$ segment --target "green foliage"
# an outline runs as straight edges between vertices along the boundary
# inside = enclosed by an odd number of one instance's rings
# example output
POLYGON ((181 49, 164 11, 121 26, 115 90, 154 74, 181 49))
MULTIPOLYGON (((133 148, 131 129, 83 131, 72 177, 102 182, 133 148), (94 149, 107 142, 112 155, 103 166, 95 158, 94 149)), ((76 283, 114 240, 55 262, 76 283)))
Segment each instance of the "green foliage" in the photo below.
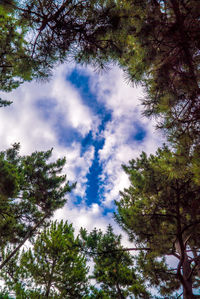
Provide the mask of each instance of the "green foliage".
MULTIPOLYGON (((32 80, 32 73, 33 61, 31 58, 27 48, 28 46, 25 38, 28 29, 25 25, 25 23, 16 18, 15 10, 9 8, 4 4, 3 6, 0 2, 0 21, 1 27, 0 38, 1 42, 0 47, 0 90, 6 91, 10 91, 14 88, 18 87, 24 80, 32 80)), ((7 102, 2 100, 0 104, 4 106, 7 102)))
POLYGON ((200 6, 199 1, 173 0, 164 1, 160 0, 131 0, 122 1, 118 0, 68 1, 33 0, 19 1, 4 0, 0 6, 1 29, 1 53, 0 57, 2 70, 0 80, 2 84, 1 89, 8 90, 18 86, 21 82, 35 78, 47 77, 55 64, 70 59, 74 59, 81 63, 93 63, 102 67, 108 62, 113 61, 118 62, 127 73, 131 81, 142 84, 146 90, 146 97, 143 101, 145 116, 159 116, 160 122, 157 127, 163 128, 166 132, 170 141, 177 143, 183 147, 190 147, 195 144, 199 145, 199 98, 200 94, 199 79, 200 22, 198 13, 200 6))
MULTIPOLYGON (((200 41, 199 1, 173 0, 125 0, 68 1, 32 0, 2 0, 0 4, 0 90, 9 91, 19 86, 22 82, 49 76, 54 65, 71 58, 80 63, 91 63, 103 67, 108 61, 117 61, 126 72, 132 82, 141 83, 146 91, 146 97, 143 101, 145 116, 159 116, 158 127, 164 129, 170 142, 172 142, 175 149, 173 154, 165 147, 149 157, 144 152, 139 159, 131 161, 124 169, 130 178, 131 186, 121 193, 122 198, 117 204, 118 208, 117 221, 128 233, 131 239, 141 247, 151 248, 146 254, 143 250, 137 257, 137 269, 150 284, 158 287, 162 295, 173 293, 182 283, 186 299, 192 297, 192 287, 196 288, 200 285, 197 278, 200 274, 199 252, 200 214, 199 206, 200 170, 200 144, 199 83, 200 41), (176 269, 170 269, 165 258, 171 255, 178 260, 176 269)), ((60 174, 65 164, 65 158, 52 163, 47 163, 51 156, 51 151, 34 153, 30 156, 20 157, 18 144, 11 149, 0 153, 0 228, 1 234, 0 241, 4 262, 17 248, 7 247, 7 252, 3 250, 7 244, 23 244, 44 222, 58 208, 62 207, 66 201, 65 194, 71 190, 65 176, 60 174)), ((121 239, 113 233, 112 228, 108 227, 106 234, 95 230, 89 235, 83 229, 81 234, 95 263, 93 276, 102 286, 101 291, 92 286, 89 296, 84 288, 82 295, 92 298, 123 298, 133 294, 140 298, 148 296, 141 279, 133 267, 133 258, 121 247, 121 239)), ((49 269, 55 259, 55 251, 67 250, 62 241, 65 235, 63 222, 58 225, 54 223, 40 235, 44 239, 36 240, 35 246, 43 260, 41 261, 35 250, 24 253, 23 262, 18 271, 15 266, 15 275, 19 282, 11 280, 11 284, 20 298, 42 298, 49 269), (27 286, 31 279, 36 282, 39 275, 42 287, 33 290, 27 286), (39 273, 46 272, 43 283, 39 273), (44 260, 49 258, 48 253, 52 260, 44 265, 44 260), (22 277, 27 283, 25 291, 22 277)), ((78 241, 72 238, 73 232, 72 227, 67 233, 70 241, 78 247, 78 241)), ((56 290, 62 297, 69 296, 63 290, 67 288, 59 285, 56 290)), ((78 263, 76 257, 80 254, 74 248, 75 257, 68 250, 67 254, 78 263)), ((8 106, 11 102, 0 99, 0 107, 8 106)), ((62 278, 69 267, 66 259, 63 268, 62 278)), ((14 260, 5 265, 14 269, 14 260)), ((79 264, 84 266, 85 261, 83 257, 79 264)), ((46 283, 46 293, 50 292, 46 283)), ((75 276, 79 277, 77 267, 75 276)))
POLYGON ((24 249, 21 255, 16 256, 15 260, 8 264, 3 273, 3 276, 10 291, 15 291, 17 298, 82 298, 87 294, 88 290, 87 276, 88 268, 86 265, 86 259, 80 251, 79 242, 78 238, 75 239, 73 227, 66 222, 61 221, 60 223, 52 222, 49 227, 44 229, 32 242, 32 247, 25 251, 24 249))
POLYGON ((94 289, 90 298, 128 298, 129 296, 134 295, 134 298, 149 298, 149 294, 146 290, 142 280, 139 275, 135 273, 134 266, 134 261, 132 256, 122 247, 121 242, 121 237, 114 234, 111 226, 109 225, 105 234, 104 235, 100 229, 99 231, 95 229, 88 235, 85 229, 81 229, 81 236, 83 240, 83 246, 84 250, 87 249, 87 254, 93 258, 94 265, 94 269, 91 278, 95 279, 96 282, 100 284, 101 289, 99 292, 94 289))
POLYGON ((141 82, 146 89, 146 97, 143 101, 145 115, 150 116, 159 116, 160 123, 157 127, 164 128, 171 141, 179 142, 188 145, 194 142, 199 143, 199 98, 200 94, 199 81, 199 66, 200 58, 199 54, 200 46, 199 42, 200 38, 200 25, 198 12, 200 8, 200 1, 173 0, 166 1, 156 0, 131 1, 127 0, 125 1, 119 1, 119 9, 123 9, 127 12, 128 26, 126 29, 126 44, 123 49, 123 52, 119 61, 128 73, 131 80, 135 82, 141 82))
POLYGON ((70 187, 68 182, 66 180, 66 176, 61 174, 63 168, 65 164, 65 159, 59 159, 55 162, 48 163, 52 153, 52 150, 45 152, 36 152, 28 156, 19 156, 19 145, 15 144, 12 148, 0 153, 0 199, 1 203, 0 214, 0 233, 1 231, 0 246, 3 248, 9 242, 15 244, 22 242, 32 235, 38 226, 42 226, 48 217, 52 216, 55 210, 62 207, 66 202, 66 193, 70 192, 74 185, 70 187), (30 232, 30 236, 26 235, 30 232))
POLYGON ((138 159, 130 161, 129 166, 124 166, 124 169, 129 176, 131 185, 129 188, 121 192, 121 200, 117 202, 118 212, 115 216, 117 221, 128 234, 131 240, 135 243, 145 247, 150 247, 151 251, 145 255, 141 253, 138 260, 139 265, 143 271, 143 275, 149 279, 150 283, 160 287, 161 294, 168 294, 179 286, 176 276, 190 296, 192 291, 192 284, 198 285, 198 274, 199 264, 198 260, 200 225, 200 212, 199 208, 200 202, 200 192, 199 185, 195 183, 192 172, 190 168, 190 164, 185 164, 176 153, 170 152, 168 148, 158 149, 157 154, 148 156, 143 152, 138 159), (174 256, 177 260, 177 265, 174 272, 166 263, 165 260, 166 256, 174 256), (185 284, 191 285, 186 288, 185 284))
MULTIPOLYGON (((16 7, 19 17, 23 20, 27 21, 34 37, 31 41, 30 45, 33 57, 37 60, 39 59, 45 68, 50 67, 52 62, 63 61, 68 55, 82 61, 82 56, 89 59, 97 57, 99 54, 99 61, 109 58, 104 54, 108 54, 110 49, 114 50, 113 41, 107 38, 106 33, 107 31, 111 32, 117 27, 119 18, 115 11, 116 5, 115 1, 111 0, 101 1, 59 1, 55 2, 43 0, 39 2, 34 0, 28 0, 23 3, 19 1, 18 5, 16 7)), ((116 47, 115 51, 119 51, 116 47)))
MULTIPOLYGON (((1 82, 0 89, 4 91, 8 91, 19 86, 22 82, 36 78, 44 78, 49 76, 53 67, 58 63, 65 61, 67 59, 74 59, 80 62, 87 62, 96 61, 99 65, 103 66, 104 62, 115 56, 121 52, 112 39, 106 34, 117 30, 119 17, 115 10, 116 4, 114 0, 98 1, 50 1, 42 0, 38 2, 34 0, 18 1, 4 0, 0 2, 0 16, 1 32, 0 37, 1 41, 0 52, 0 66, 1 70, 0 81, 1 82)), ((3 100, 2 105, 7 104, 3 100)))
POLYGON ((90 291, 91 291, 89 295, 88 295, 83 299, 107 299, 109 298, 107 293, 101 289, 99 289, 93 286, 90 286, 90 291))

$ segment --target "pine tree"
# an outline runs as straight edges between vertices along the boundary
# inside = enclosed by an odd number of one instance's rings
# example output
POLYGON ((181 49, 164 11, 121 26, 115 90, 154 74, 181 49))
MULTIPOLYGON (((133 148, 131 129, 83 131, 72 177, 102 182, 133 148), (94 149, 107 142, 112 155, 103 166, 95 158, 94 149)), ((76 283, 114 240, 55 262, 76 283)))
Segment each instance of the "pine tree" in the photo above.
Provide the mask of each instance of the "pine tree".
POLYGON ((184 290, 184 298, 200 298, 193 294, 193 288, 197 287, 199 283, 199 252, 200 214, 199 205, 200 201, 199 192, 199 186, 195 182, 189 165, 182 163, 175 153, 171 152, 167 147, 158 150, 156 154, 149 157, 144 153, 138 159, 130 161, 129 165, 123 168, 129 176, 131 185, 129 188, 121 192, 121 200, 117 203, 118 212, 116 215, 116 220, 128 234, 131 240, 137 245, 150 248, 151 250, 141 254, 139 258, 139 266, 143 268, 144 274, 152 284, 159 286, 162 295, 169 294, 181 284, 184 290), (173 271, 166 262, 166 256, 171 256, 177 259, 177 265, 173 271))
MULTIPOLYGON (((18 63, 10 68, 5 69, 5 74, 15 75, 15 67, 17 73, 23 80, 47 76, 56 63, 70 59, 74 59, 79 62, 94 63, 100 66, 104 66, 106 62, 114 61, 119 63, 128 74, 131 81, 140 83, 146 88, 146 97, 143 101, 145 116, 159 116, 160 122, 157 127, 165 129, 170 140, 190 148, 193 144, 199 145, 199 97, 200 93, 199 82, 199 47, 200 33, 199 13, 200 5, 198 1, 174 0, 145 0, 139 1, 135 0, 115 1, 111 0, 81 1, 50 1, 42 0, 38 2, 34 0, 18 1, 4 0, 1 5, 12 11, 12 17, 9 15, 15 38, 8 40, 8 45, 19 44, 21 52, 15 51, 8 47, 8 54, 9 60, 14 61, 16 57, 25 57, 26 75, 18 63), (19 35, 16 26, 20 27, 22 32, 28 32, 28 34, 19 35)), ((6 41, 8 33, 3 30, 2 37, 6 41)), ((4 30, 7 25, 3 25, 4 30)))
POLYGON ((58 63, 73 59, 80 62, 88 62, 95 61, 101 66, 112 57, 121 52, 112 39, 107 35, 107 31, 110 32, 115 31, 118 23, 118 16, 115 10, 116 4, 114 0, 104 1, 57 1, 43 0, 39 1, 31 0, 22 1, 2 0, 0 4, 2 23, 2 48, 0 58, 3 65, 1 83, 1 89, 6 90, 16 87, 25 80, 30 80, 34 78, 41 78, 49 76, 53 67, 58 63), (17 76, 21 80, 16 80, 17 76), (5 49, 7 50, 4 56, 5 49))
POLYGON ((56 209, 63 207, 67 200, 66 195, 75 185, 70 186, 66 180, 66 176, 61 173, 66 162, 65 159, 58 159, 57 161, 48 163, 52 153, 52 149, 46 152, 37 152, 33 153, 29 156, 19 156, 19 145, 15 144, 12 148, 0 153, 0 174, 0 199, 1 203, 0 224, 0 247, 3 249, 8 243, 15 244, 15 250, 4 260, 0 266, 1 269, 24 243, 28 239, 36 232, 38 228, 43 226, 53 214, 56 209))
MULTIPOLYGON (((35 77, 46 76, 45 74, 41 74, 39 65, 36 60, 31 57, 28 44, 26 38, 27 33, 30 29, 27 25, 25 21, 18 19, 15 11, 10 5, 6 5, 5 1, 0 1, 0 41, 1 39, 0 48, 0 90, 8 92, 17 87, 25 81, 29 81, 35 77)), ((0 107, 5 106, 12 103, 1 99, 0 103, 0 107)), ((14 1, 9 1, 10 3, 14 3, 14 1)))
POLYGON ((130 75, 131 80, 141 82, 144 86, 146 90, 146 97, 143 101, 145 115, 150 116, 159 116, 161 121, 158 127, 164 128, 171 141, 180 142, 185 146, 193 144, 199 144, 199 115, 199 98, 200 94, 199 81, 199 51, 200 47, 199 42, 200 38, 199 34, 200 30, 199 13, 200 5, 198 1, 166 0, 168 1, 151 0, 153 1, 125 1, 129 6, 129 18, 133 29, 129 28, 130 32, 127 37, 128 45, 122 57, 121 61, 130 75))
POLYGON ((115 235, 111 225, 109 225, 105 234, 100 230, 94 229, 89 235, 85 229, 81 229, 81 233, 83 250, 91 257, 94 263, 94 268, 93 273, 90 278, 95 279, 96 283, 100 284, 100 290, 99 292, 92 287, 92 292, 89 298, 120 298, 118 299, 128 298, 133 295, 136 296, 133 298, 149 298, 149 294, 146 290, 142 280, 140 276, 136 272, 134 268, 134 261, 133 257, 121 244, 121 235, 115 235))
POLYGON ((8 289, 15 292, 17 298, 84 298, 88 291, 88 281, 87 277, 88 269, 86 265, 86 259, 80 251, 79 238, 74 236, 74 230, 71 224, 56 221, 51 223, 50 226, 41 231, 37 238, 32 239, 32 246, 27 250, 24 249, 22 253, 17 255, 13 262, 9 263, 4 270, 3 275, 4 280, 8 289))

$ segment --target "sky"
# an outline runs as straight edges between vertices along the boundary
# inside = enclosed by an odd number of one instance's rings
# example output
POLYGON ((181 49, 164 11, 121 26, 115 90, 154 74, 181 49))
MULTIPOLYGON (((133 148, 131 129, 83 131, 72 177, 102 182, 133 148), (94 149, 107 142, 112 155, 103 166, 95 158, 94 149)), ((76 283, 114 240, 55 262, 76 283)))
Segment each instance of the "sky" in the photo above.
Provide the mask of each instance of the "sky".
POLYGON ((22 85, 17 89, 8 94, 3 94, 3 98, 15 101, 10 107, 0 108, 0 150, 4 150, 9 147, 15 142, 21 142, 21 155, 30 154, 34 151, 53 149, 53 160, 65 156, 68 161, 64 170, 70 183, 77 182, 76 189, 68 196, 68 201, 64 208, 57 211, 54 218, 67 220, 72 223, 77 232, 81 226, 86 228, 90 231, 95 227, 105 230, 109 223, 113 225, 115 232, 120 232, 119 228, 113 219, 113 212, 115 208, 114 201, 119 199, 119 191, 129 186, 128 176, 123 172, 121 165, 126 164, 130 160, 139 156, 141 152, 154 153, 163 142, 163 138, 155 128, 155 121, 145 118, 142 114, 142 107, 139 100, 145 95, 140 85, 136 87, 127 82, 125 75, 117 66, 111 66, 109 70, 98 72, 91 68, 72 64, 63 64, 55 69, 51 78, 46 82, 39 82, 33 81, 22 85))

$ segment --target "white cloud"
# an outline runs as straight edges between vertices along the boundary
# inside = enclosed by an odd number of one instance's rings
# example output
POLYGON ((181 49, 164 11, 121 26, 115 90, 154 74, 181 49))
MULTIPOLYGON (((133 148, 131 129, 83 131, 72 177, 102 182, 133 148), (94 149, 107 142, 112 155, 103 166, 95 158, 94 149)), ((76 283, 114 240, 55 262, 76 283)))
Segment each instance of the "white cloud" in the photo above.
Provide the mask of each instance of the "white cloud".
POLYGON ((25 84, 5 97, 16 101, 9 107, 0 109, 0 116, 1 120, 0 127, 1 150, 8 148, 13 142, 21 142, 21 154, 29 154, 36 150, 46 150, 53 147, 53 160, 66 155, 67 161, 65 171, 71 182, 77 181, 77 188, 69 198, 69 202, 63 210, 56 213, 57 218, 65 217, 74 223, 75 228, 85 226, 89 231, 96 226, 105 230, 108 223, 112 223, 116 231, 120 231, 113 219, 111 213, 105 216, 103 212, 104 206, 112 205, 114 199, 118 198, 119 191, 128 186, 129 182, 127 177, 121 168, 121 164, 139 155, 141 151, 154 152, 160 141, 159 136, 153 131, 153 123, 142 117, 138 99, 142 96, 142 90, 133 88, 125 82, 123 74, 118 68, 114 68, 100 76, 92 72, 91 68, 83 71, 91 76, 91 87, 97 98, 111 113, 112 117, 101 134, 105 141, 103 148, 99 152, 99 159, 103 166, 103 172, 100 178, 104 184, 104 194, 102 194, 102 201, 103 205, 94 203, 88 208, 84 202, 86 194, 87 175, 94 159, 94 146, 89 146, 86 151, 82 154, 80 142, 72 139, 71 144, 60 144, 57 125, 61 124, 64 129, 62 133, 67 135, 71 129, 75 130, 84 138, 91 130, 94 137, 98 133, 97 129, 100 123, 99 116, 94 114, 90 108, 85 105, 78 90, 64 79, 70 73, 73 67, 63 65, 56 69, 50 82, 42 83, 33 82, 25 84), (133 137, 137 130, 136 124, 139 123, 146 129, 146 138, 141 142, 134 141, 133 137), (73 197, 79 195, 84 201, 77 207, 73 202, 73 197), (46 111, 35 104, 38 100, 46 106, 46 111), (48 117, 43 113, 48 111, 48 117))
POLYGON ((7 146, 18 139, 27 148, 24 150, 31 150, 35 148, 42 147, 50 143, 54 145, 56 142, 56 136, 55 125, 59 122, 67 128, 77 130, 83 137, 91 130, 96 130, 96 125, 98 121, 98 117, 93 114, 88 106, 83 104, 83 100, 78 92, 66 79, 66 72, 64 72, 64 66, 61 66, 50 81, 45 83, 37 82, 26 83, 11 93, 7 94, 3 94, 3 97, 9 99, 14 99, 14 103, 10 107, 2 108, 0 112, 1 121, 0 128, 1 145, 7 146), (54 105, 50 112, 48 120, 44 118, 39 107, 35 107, 38 100, 45 104, 47 109, 52 101, 54 105))
POLYGON ((98 100, 104 103, 108 109, 112 109, 112 114, 114 118, 120 117, 123 115, 127 115, 131 112, 137 110, 141 111, 140 100, 142 96, 142 87, 134 87, 133 84, 129 83, 125 79, 124 73, 117 67, 113 67, 110 71, 104 73, 100 76, 93 76, 93 79, 91 83, 91 87, 93 91, 98 91, 97 96, 98 94, 98 100))
POLYGON ((57 77, 53 83, 52 90, 52 94, 53 98, 56 98, 56 102, 57 104, 55 112, 60 113, 63 117, 65 125, 69 125, 73 128, 77 130, 84 136, 92 129, 92 125, 96 119, 92 114, 88 106, 84 105, 80 96, 77 90, 68 82, 62 78, 57 77))
POLYGON ((3 94, 3 98, 14 99, 14 103, 9 107, 0 109, 0 140, 1 138, 0 151, 9 147, 15 142, 20 142, 21 146, 21 154, 29 154, 36 150, 47 150, 54 147, 53 158, 56 159, 60 157, 66 156, 67 160, 67 165, 65 170, 68 175, 68 178, 71 182, 78 181, 77 187, 75 193, 84 198, 87 179, 86 177, 92 162, 94 154, 94 149, 92 145, 82 155, 80 142, 72 140, 71 144, 67 145, 59 144, 59 138, 56 127, 59 123, 63 121, 65 126, 65 131, 61 133, 67 135, 72 128, 83 135, 87 134, 93 127, 97 117, 93 115, 89 108, 83 104, 83 100, 79 94, 70 83, 65 80, 66 74, 62 65, 50 81, 45 83, 32 82, 23 84, 21 87, 9 94, 3 94), (42 110, 40 106, 36 104, 38 100, 42 100, 46 107, 50 112, 48 117, 44 116, 44 109, 42 110), (52 109, 50 106, 52 101, 54 105, 52 109))
POLYGON ((112 205, 113 200, 119 199, 119 191, 129 186, 129 182, 128 179, 121 167, 121 164, 127 164, 129 160, 139 156, 142 151, 149 153, 155 152, 158 146, 161 145, 163 140, 159 134, 154 130, 155 123, 145 118, 142 114, 142 108, 140 104, 140 100, 143 96, 143 92, 141 88, 136 88, 126 83, 122 72, 118 68, 114 68, 109 72, 100 77, 94 77, 91 87, 97 91, 99 101, 104 103, 107 109, 111 110, 112 118, 106 125, 106 128, 102 134, 105 139, 105 142, 103 148, 99 150, 99 159, 103 166, 103 172, 100 177, 101 181, 103 182, 104 192, 102 196, 103 205, 108 206, 112 205), (139 126, 145 131, 145 135, 144 139, 140 141, 134 140, 134 136, 137 132, 139 126))
POLYGON ((73 223, 74 229, 75 227, 77 234, 81 226, 82 227, 83 227, 90 231, 96 227, 105 231, 107 226, 110 222, 114 224, 115 225, 111 214, 109 215, 103 216, 103 209, 96 203, 93 204, 89 207, 85 206, 87 205, 81 204, 76 206, 69 202, 64 208, 64 209, 57 211, 55 215, 55 218, 59 216, 59 218, 67 220, 71 223, 73 223))
POLYGON ((22 145, 22 153, 29 153, 36 149, 46 149, 56 143, 56 137, 54 132, 52 129, 50 124, 45 122, 41 117, 34 105, 35 96, 34 91, 36 86, 27 83, 22 87, 15 91, 10 94, 8 98, 15 99, 15 102, 9 107, 0 109, 0 116, 1 120, 0 125, 0 129, 1 149, 5 149, 15 142, 20 142, 22 145))

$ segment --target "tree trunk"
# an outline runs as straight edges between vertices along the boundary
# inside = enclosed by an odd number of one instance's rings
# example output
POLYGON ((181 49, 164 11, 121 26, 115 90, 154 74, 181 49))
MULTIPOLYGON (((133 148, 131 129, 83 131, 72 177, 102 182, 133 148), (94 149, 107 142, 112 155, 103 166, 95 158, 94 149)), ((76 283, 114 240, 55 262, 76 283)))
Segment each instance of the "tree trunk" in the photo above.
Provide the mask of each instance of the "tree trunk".
POLYGON ((200 255, 199 257, 195 248, 192 248, 192 250, 195 260, 195 262, 197 266, 197 273, 200 279, 200 255))
POLYGON ((192 281, 192 273, 191 264, 188 258, 188 256, 185 248, 181 250, 181 247, 179 252, 180 256, 180 260, 179 265, 177 271, 177 276, 181 283, 183 287, 183 299, 188 299, 199 298, 193 294, 192 281), (181 270, 182 267, 182 272, 181 270))
POLYGON ((2 262, 0 266, 0 270, 4 267, 17 252, 24 244, 30 237, 32 234, 32 233, 36 231, 36 230, 43 222, 48 215, 46 213, 41 220, 29 231, 26 234, 24 238, 20 244, 12 251, 6 259, 2 262))
POLYGON ((117 281, 116 285, 119 297, 119 299, 125 299, 124 295, 123 295, 119 286, 118 282, 117 281))
POLYGON ((54 259, 53 262, 50 275, 49 280, 47 285, 46 294, 45 293, 46 298, 49 298, 50 288, 51 290, 52 279, 54 271, 54 268, 56 263, 56 259, 54 259))

